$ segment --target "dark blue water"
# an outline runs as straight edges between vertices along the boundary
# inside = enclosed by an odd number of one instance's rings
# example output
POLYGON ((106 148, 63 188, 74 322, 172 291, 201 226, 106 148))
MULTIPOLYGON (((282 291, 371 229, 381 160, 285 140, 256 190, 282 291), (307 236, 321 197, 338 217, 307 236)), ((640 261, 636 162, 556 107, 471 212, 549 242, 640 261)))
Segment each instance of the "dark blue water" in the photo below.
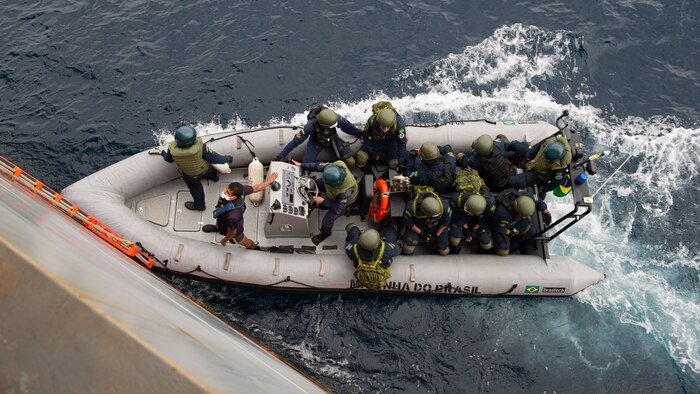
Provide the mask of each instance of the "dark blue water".
MULTIPOLYGON (((273 2, 261 1, 233 2, 212 0, 180 3, 160 1, 63 1, 41 2, 0 1, 0 153, 57 189, 157 143, 158 138, 183 122, 195 124, 202 133, 279 123, 302 123, 307 106, 327 102, 358 124, 367 118, 372 101, 388 97, 410 122, 475 118, 552 120, 567 107, 591 151, 612 150, 590 185, 595 191, 625 160, 631 158, 595 197, 595 212, 551 245, 555 253, 569 255, 607 274, 606 281, 567 299, 470 299, 270 294, 173 278, 176 285, 337 391, 482 392, 699 392, 700 384, 699 154, 700 150, 700 1, 665 2, 648 0, 582 2, 426 1, 273 2)), ((567 211, 566 200, 547 198, 557 215, 567 211)))

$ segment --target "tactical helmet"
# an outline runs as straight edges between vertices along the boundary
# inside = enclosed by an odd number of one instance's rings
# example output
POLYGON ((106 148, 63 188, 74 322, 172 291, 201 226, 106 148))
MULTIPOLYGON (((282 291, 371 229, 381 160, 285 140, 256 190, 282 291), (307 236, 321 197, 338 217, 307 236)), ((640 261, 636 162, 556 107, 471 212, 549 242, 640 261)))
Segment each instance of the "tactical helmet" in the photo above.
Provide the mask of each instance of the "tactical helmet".
POLYGON ((442 212, 440 207, 440 203, 435 197, 429 196, 430 197, 425 197, 422 201, 420 205, 420 209, 423 215, 430 217, 434 217, 440 215, 442 212))
POLYGON ((372 251, 376 249, 380 244, 381 238, 380 240, 380 235, 378 231, 374 229, 369 229, 362 232, 358 241, 359 246, 363 249, 367 251, 372 251))
POLYGON ((427 161, 433 160, 439 157, 440 153, 439 149, 435 143, 426 142, 421 146, 420 151, 420 156, 422 160, 427 161))
POLYGON ((325 108, 325 109, 321 110, 317 116, 318 121, 319 125, 325 128, 329 128, 333 127, 337 124, 338 118, 337 114, 333 111, 329 109, 325 108))
POLYGON ((396 120, 396 115, 393 110, 389 109, 390 108, 385 108, 378 113, 377 119, 380 126, 384 128, 389 128, 393 126, 396 120))
POLYGON ((329 165, 324 168, 323 172, 322 177, 325 183, 331 186, 338 186, 344 181, 345 177, 345 172, 339 167, 335 165, 329 165))
POLYGON ((473 143, 472 148, 476 151, 478 155, 487 156, 492 152, 493 148, 493 140, 491 136, 485 134, 478 137, 473 143))
POLYGON ((478 194, 473 195, 469 196, 465 203, 464 208, 465 211, 474 216, 478 216, 482 214, 485 210, 487 206, 487 201, 483 196, 478 194))
POLYGON ((514 207, 517 213, 522 217, 528 217, 532 216, 535 211, 535 202, 531 197, 527 196, 519 196, 514 202, 514 207))
POLYGON ((188 126, 182 126, 177 129, 175 133, 175 138, 178 147, 183 148, 187 148, 191 146, 195 143, 197 135, 196 131, 192 126, 186 125, 188 126))
POLYGON ((545 147, 544 154, 545 158, 550 161, 556 161, 560 160, 564 157, 565 153, 565 147, 560 141, 555 141, 550 143, 545 147))

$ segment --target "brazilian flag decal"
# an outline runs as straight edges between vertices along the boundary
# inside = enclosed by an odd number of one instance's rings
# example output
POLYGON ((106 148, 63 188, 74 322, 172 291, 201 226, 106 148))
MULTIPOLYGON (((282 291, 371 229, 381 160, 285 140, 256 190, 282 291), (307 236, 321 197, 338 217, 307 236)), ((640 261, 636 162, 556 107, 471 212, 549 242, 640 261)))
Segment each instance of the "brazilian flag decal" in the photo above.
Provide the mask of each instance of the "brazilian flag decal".
POLYGON ((517 125, 517 122, 515 121, 503 121, 502 124, 505 125, 517 125))
POLYGON ((540 286, 528 285, 526 286, 525 287, 525 293, 530 294, 534 294, 539 293, 540 289, 540 286))

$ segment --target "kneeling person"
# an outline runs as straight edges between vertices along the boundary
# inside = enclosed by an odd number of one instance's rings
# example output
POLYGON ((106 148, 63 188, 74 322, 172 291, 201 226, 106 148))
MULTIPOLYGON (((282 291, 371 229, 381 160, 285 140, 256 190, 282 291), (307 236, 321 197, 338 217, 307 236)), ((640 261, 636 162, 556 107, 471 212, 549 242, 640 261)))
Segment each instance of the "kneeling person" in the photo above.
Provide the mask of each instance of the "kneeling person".
POLYGON ((463 239, 467 242, 471 242, 475 238, 479 243, 479 247, 483 250, 490 250, 493 246, 492 235, 489 226, 496 209, 495 200, 488 192, 485 196, 480 194, 472 194, 462 202, 463 195, 456 191, 451 199, 452 211, 452 223, 450 227, 450 245, 451 253, 456 254, 460 253, 463 239))
POLYGON ((372 290, 378 290, 386 284, 387 279, 391 276, 390 267, 393 257, 399 255, 401 251, 397 243, 398 234, 395 228, 390 225, 382 229, 381 233, 374 229, 369 229, 361 232, 355 224, 351 223, 346 228, 347 233, 345 249, 348 256, 353 262, 356 269, 354 276, 365 287, 372 290))
POLYGON ((505 189, 496 199, 496 209, 491 224, 495 246, 495 251, 497 255, 504 256, 516 251, 524 244, 521 243, 534 235, 537 231, 531 219, 532 215, 537 211, 541 211, 545 225, 550 225, 552 218, 545 202, 541 200, 536 196, 529 192, 523 191, 516 191, 513 189, 505 189))
MULTIPOLYGON (((248 249, 258 249, 254 242, 244 235, 244 218, 243 214, 246 208, 245 201, 245 196, 258 192, 263 190, 276 180, 278 174, 274 172, 270 174, 265 182, 251 186, 242 184, 237 182, 230 183, 221 196, 220 202, 214 212, 214 216, 216 219, 216 229, 223 237, 220 241, 220 245, 225 246, 232 239, 241 245, 248 249)), ((203 228, 204 232, 208 230, 203 228)))

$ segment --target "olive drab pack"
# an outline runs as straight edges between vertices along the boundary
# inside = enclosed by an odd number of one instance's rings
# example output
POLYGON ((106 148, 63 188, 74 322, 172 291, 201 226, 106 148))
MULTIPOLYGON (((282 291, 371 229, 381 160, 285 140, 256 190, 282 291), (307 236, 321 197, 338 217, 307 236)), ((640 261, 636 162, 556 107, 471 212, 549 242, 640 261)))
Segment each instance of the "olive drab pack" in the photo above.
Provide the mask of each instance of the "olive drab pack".
POLYGON ((381 268, 382 260, 384 253, 386 244, 382 240, 380 247, 376 248, 370 259, 363 260, 358 251, 358 246, 356 243, 353 247, 356 258, 358 263, 353 276, 365 287, 371 290, 378 290, 386 284, 386 282, 391 275, 390 268, 381 268))
POLYGON ((394 106, 388 101, 380 101, 372 105, 372 111, 373 115, 377 115, 384 109, 390 109, 395 112, 396 112, 396 110, 394 106))
POLYGON ((456 175, 455 182, 455 187, 457 191, 464 193, 468 195, 475 194, 480 194, 483 187, 485 187, 485 183, 476 170, 470 167, 458 170, 456 175))

